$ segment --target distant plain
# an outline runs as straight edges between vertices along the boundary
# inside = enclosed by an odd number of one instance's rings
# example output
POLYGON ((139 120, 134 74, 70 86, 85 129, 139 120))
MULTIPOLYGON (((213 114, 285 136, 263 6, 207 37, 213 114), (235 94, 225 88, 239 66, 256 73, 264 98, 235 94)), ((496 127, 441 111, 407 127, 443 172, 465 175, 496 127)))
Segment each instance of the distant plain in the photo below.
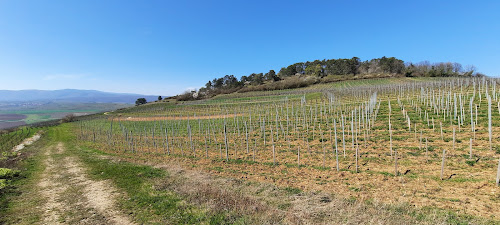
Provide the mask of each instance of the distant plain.
POLYGON ((0 103, 0 129, 4 129, 41 122, 60 119, 68 115, 72 114, 77 116, 113 110, 131 106, 130 104, 116 103, 76 103, 54 102, 32 102, 26 103, 0 103))

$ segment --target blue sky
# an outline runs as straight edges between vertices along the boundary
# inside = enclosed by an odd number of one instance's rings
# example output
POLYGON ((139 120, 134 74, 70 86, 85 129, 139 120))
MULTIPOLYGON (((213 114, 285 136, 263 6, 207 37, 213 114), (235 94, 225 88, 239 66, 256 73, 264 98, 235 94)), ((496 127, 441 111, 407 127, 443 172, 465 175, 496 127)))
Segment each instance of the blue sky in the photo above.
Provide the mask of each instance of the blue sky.
POLYGON ((258 1, 172 1, 92 0, 78 1, 0 0, 0 89, 16 90, 23 89, 60 89, 69 88, 162 95, 175 95, 189 88, 201 87, 209 80, 229 74, 238 76, 279 69, 292 63, 320 59, 359 57, 363 60, 385 56, 394 56, 405 61, 458 62, 464 65, 475 65, 479 71, 491 76, 500 76, 500 1, 258 1))

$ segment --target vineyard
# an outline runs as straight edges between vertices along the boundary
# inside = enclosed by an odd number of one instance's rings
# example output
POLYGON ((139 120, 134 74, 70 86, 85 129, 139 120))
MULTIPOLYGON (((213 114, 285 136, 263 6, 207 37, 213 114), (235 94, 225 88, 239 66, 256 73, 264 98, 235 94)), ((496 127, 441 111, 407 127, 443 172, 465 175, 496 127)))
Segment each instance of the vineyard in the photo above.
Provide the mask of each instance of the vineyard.
MULTIPOLYGON (((74 123, 74 131, 80 141, 133 161, 145 161, 156 164, 169 163, 191 167, 217 174, 246 180, 269 182, 282 186, 311 191, 327 191, 358 200, 391 203, 406 203, 420 207, 438 207, 477 216, 500 218, 500 135, 500 93, 497 89, 498 79, 483 78, 400 79, 399 78, 359 81, 348 81, 331 84, 322 84, 300 89, 263 92, 238 93, 218 96, 212 99, 188 102, 182 104, 166 103, 150 104, 87 118, 74 123)), ((22 140, 30 132, 21 130, 19 135, 22 140)))
POLYGON ((0 133, 0 153, 1 151, 0 161, 2 161, 6 159, 14 154, 18 154, 14 152, 13 153, 13 148, 18 145, 25 139, 34 135, 39 129, 30 127, 23 127, 10 132, 0 133))

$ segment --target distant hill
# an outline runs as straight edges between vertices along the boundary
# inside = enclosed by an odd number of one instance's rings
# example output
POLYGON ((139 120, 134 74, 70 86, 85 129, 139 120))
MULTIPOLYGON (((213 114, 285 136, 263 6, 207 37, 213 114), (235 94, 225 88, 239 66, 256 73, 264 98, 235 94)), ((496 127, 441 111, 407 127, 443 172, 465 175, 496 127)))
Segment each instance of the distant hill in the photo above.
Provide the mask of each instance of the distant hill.
POLYGON ((158 96, 123 93, 114 93, 91 90, 62 89, 64 90, 20 90, 16 91, 8 90, 0 90, 0 102, 17 102, 40 101, 67 102, 90 103, 123 103, 134 104, 137 98, 145 98, 149 101, 157 100, 158 96))

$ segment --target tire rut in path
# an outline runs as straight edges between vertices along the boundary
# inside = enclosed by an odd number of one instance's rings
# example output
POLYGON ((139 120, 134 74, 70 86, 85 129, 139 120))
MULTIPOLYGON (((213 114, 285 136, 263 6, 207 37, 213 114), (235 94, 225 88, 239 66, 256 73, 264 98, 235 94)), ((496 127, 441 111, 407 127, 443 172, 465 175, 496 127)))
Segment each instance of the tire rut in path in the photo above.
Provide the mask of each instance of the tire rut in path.
POLYGON ((60 142, 55 146, 50 146, 45 153, 46 158, 44 162, 46 167, 39 184, 41 190, 41 194, 47 201, 44 206, 44 215, 43 223, 50 224, 72 223, 83 224, 134 224, 128 217, 115 208, 115 199, 119 194, 108 181, 95 181, 91 180, 87 177, 85 168, 83 167, 76 157, 64 155, 65 149, 64 145, 60 142))

